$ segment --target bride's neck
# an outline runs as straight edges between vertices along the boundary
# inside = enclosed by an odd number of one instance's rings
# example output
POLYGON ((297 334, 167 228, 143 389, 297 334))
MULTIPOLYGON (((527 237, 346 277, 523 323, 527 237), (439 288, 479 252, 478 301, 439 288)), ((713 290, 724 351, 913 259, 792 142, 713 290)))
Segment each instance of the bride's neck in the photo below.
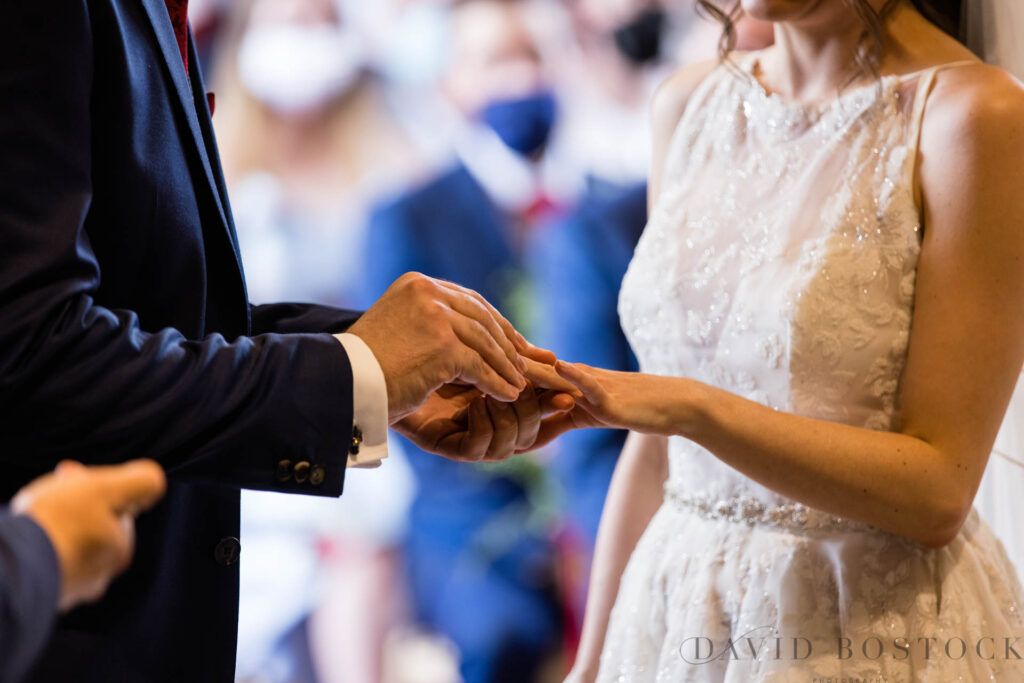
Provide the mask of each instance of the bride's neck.
MULTIPOLYGON (((823 2, 810 14, 792 21, 783 21, 775 24, 775 45, 766 52, 762 66, 773 90, 794 101, 813 101, 830 97, 858 75, 857 55, 864 32, 864 24, 847 2, 823 2)), ((902 0, 887 20, 887 24, 899 19, 909 4, 902 0)), ((881 2, 873 0, 872 5, 881 6, 881 2)))

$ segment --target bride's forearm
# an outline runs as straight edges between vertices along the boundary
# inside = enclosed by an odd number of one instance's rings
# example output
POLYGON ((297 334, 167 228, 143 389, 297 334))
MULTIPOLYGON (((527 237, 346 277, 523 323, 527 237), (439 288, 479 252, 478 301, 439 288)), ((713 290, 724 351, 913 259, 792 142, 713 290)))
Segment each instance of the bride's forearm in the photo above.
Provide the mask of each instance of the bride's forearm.
POLYGON ((668 402, 673 412, 665 418, 673 425, 670 431, 695 441, 729 465, 776 492, 821 510, 870 524, 930 546, 941 546, 952 540, 969 511, 978 465, 972 457, 951 456, 921 439, 906 434, 871 430, 782 412, 716 388, 685 379, 660 378, 676 384, 672 393, 679 399, 668 402))
POLYGON ((905 382, 902 405, 905 433, 877 431, 782 412, 688 378, 618 372, 559 362, 557 372, 582 390, 581 409, 601 424, 652 434, 682 436, 700 444, 725 463, 772 490, 810 506, 884 529, 929 546, 943 546, 954 538, 966 518, 986 464, 988 451, 995 434, 1001 386, 993 396, 974 397, 974 403, 989 402, 975 409, 952 410, 925 392, 920 379, 916 385, 905 382), (947 415, 942 421, 935 418, 936 412, 947 415))
POLYGON ((590 580, 584 625, 575 669, 579 680, 591 680, 596 673, 612 608, 616 598, 622 573, 634 548, 662 501, 662 490, 667 474, 667 451, 665 439, 661 437, 631 433, 619 459, 607 497, 600 524, 590 580))

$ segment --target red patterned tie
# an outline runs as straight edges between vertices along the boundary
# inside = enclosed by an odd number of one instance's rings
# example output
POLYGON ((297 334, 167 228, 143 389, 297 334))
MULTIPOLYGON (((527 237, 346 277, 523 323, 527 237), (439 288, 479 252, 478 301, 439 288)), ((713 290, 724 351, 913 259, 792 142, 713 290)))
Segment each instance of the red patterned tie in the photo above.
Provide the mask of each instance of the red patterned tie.
POLYGON ((188 73, 188 26, 187 22, 188 0, 165 0, 178 43, 186 73, 188 73))

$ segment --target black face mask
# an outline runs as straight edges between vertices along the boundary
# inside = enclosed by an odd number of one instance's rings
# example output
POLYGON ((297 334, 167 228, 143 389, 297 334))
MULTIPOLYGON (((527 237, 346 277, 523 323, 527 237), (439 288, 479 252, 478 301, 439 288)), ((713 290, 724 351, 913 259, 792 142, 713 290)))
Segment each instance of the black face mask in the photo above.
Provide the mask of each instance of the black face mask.
POLYGON ((664 10, 658 9, 649 9, 640 13, 627 23, 619 27, 612 33, 616 46, 626 59, 639 66, 659 58, 661 48, 662 38, 666 22, 666 14, 664 10))

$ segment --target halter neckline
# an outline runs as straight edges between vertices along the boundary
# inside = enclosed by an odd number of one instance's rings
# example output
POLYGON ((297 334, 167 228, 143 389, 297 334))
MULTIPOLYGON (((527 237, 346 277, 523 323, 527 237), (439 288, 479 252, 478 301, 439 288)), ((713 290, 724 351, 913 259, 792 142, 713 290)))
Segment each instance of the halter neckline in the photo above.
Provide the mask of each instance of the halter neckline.
POLYGON ((745 55, 739 66, 761 98, 780 110, 798 114, 802 118, 816 118, 828 111, 856 96, 872 92, 877 96, 885 92, 889 85, 903 84, 915 78, 945 69, 963 65, 982 63, 971 60, 961 60, 935 65, 904 74, 886 74, 869 83, 843 90, 837 95, 821 101, 803 103, 790 101, 778 93, 767 88, 754 72, 761 66, 760 59, 763 51, 755 51, 745 55))

